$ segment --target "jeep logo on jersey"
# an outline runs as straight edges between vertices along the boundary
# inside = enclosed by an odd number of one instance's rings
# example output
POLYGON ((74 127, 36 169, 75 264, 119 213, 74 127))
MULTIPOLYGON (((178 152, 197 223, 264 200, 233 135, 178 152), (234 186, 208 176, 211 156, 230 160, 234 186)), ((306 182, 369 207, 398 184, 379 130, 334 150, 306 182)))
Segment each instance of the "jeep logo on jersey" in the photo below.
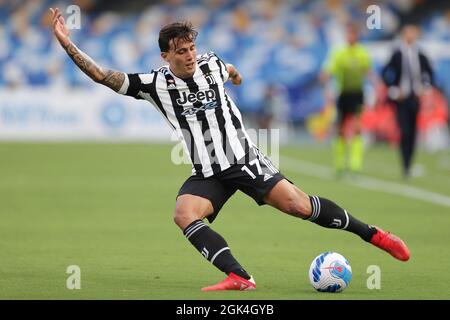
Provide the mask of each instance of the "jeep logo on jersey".
POLYGON ((194 103, 198 102, 207 103, 215 100, 216 99, 214 90, 210 89, 209 90, 203 91, 199 91, 195 93, 188 93, 184 92, 182 93, 182 97, 177 99, 176 102, 181 105, 183 105, 187 103, 194 103))

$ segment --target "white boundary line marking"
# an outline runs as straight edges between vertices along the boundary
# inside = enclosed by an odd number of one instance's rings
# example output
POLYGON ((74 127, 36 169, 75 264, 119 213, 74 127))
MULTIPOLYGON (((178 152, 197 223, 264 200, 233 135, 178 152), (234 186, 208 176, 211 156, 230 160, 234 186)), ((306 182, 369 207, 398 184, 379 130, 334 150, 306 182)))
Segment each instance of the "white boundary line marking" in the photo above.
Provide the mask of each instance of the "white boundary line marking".
MULTIPOLYGON (((406 197, 444 206, 450 207, 450 197, 445 195, 433 192, 423 189, 398 183, 388 181, 359 174, 356 179, 342 179, 341 182, 351 185, 375 191, 399 195, 406 197)), ((283 156, 280 157, 282 168, 286 170, 326 180, 335 180, 334 175, 334 171, 329 167, 303 160, 283 156)))

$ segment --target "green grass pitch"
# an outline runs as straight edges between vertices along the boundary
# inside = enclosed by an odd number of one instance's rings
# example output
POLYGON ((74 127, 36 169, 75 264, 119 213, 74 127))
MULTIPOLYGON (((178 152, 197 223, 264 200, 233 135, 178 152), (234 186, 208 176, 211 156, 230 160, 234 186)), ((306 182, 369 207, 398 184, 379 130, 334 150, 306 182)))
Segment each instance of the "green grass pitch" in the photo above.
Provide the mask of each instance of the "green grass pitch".
MULTIPOLYGON (((251 292, 224 292, 202 293, 199 288, 219 282, 225 276, 206 261, 185 239, 171 218, 178 189, 190 173, 190 166, 174 166, 170 160, 171 145, 145 144, 44 144, 0 143, 0 299, 298 299, 450 299, 450 207, 415 197, 362 188, 343 180, 320 178, 311 173, 302 173, 280 162, 282 172, 307 193, 320 195, 334 200, 363 221, 380 226, 401 236, 411 248, 411 260, 406 263, 398 261, 347 232, 325 229, 278 212, 267 206, 259 207, 247 196, 237 193, 225 206, 212 227, 226 238, 235 256, 256 279, 258 290, 251 292), (329 250, 339 252, 349 260, 353 269, 353 281, 344 292, 337 294, 316 293, 309 284, 308 271, 312 259, 320 253, 329 250), (72 264, 81 268, 81 290, 66 289, 67 268, 72 264), (369 290, 366 285, 369 275, 366 268, 375 264, 381 269, 381 289, 369 290)), ((368 150, 364 174, 374 178, 450 197, 450 153, 418 154, 416 160, 425 174, 408 182, 401 181, 397 151, 386 146, 368 150)), ((325 147, 298 146, 283 148, 280 155, 330 167, 330 149, 325 147)))

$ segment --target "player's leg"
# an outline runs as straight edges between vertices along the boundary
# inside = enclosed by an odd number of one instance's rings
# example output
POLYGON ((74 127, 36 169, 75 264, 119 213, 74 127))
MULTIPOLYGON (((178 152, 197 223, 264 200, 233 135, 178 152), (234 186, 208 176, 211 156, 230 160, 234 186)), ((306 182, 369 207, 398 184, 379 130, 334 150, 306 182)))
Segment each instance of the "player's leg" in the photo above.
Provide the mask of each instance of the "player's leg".
POLYGON ((397 121, 400 131, 400 154, 401 156, 403 173, 404 177, 409 177, 410 172, 410 149, 409 144, 410 146, 411 127, 409 117, 410 119, 407 100, 404 100, 397 102, 396 115, 397 121))
POLYGON ((336 133, 332 143, 333 152, 334 166, 337 175, 341 175, 344 171, 346 166, 346 144, 344 132, 345 114, 344 103, 345 105, 345 96, 340 95, 337 102, 336 108, 337 112, 337 116, 335 128, 336 133))
POLYGON ((270 160, 257 149, 253 149, 249 154, 248 162, 227 172, 226 183, 231 184, 251 197, 259 204, 268 204, 288 214, 305 219, 308 219, 324 227, 331 228, 340 228, 360 235, 364 240, 369 241, 376 230, 354 218, 346 211, 338 206, 333 202, 327 199, 315 196, 311 197, 309 196, 287 180, 284 177, 274 166, 270 160))
POLYGON ((360 172, 362 169, 364 149, 363 140, 361 135, 360 120, 360 115, 357 113, 351 115, 351 125, 353 133, 350 141, 349 152, 349 166, 351 171, 356 172, 360 172))
POLYGON ((364 240, 373 244, 388 252, 398 259, 405 261, 409 259, 409 250, 401 239, 378 228, 369 225, 360 221, 354 217, 344 209, 328 199, 316 196, 309 196, 294 185, 285 179, 278 182, 268 193, 264 199, 266 203, 284 212, 293 216, 308 220, 326 228, 340 229, 348 231, 358 235, 364 240))
POLYGON ((174 213, 174 221, 177 225, 182 231, 186 230, 188 226, 192 224, 193 221, 202 220, 208 216, 213 213, 214 209, 210 201, 207 199, 197 196, 189 194, 184 194, 177 197, 176 205, 174 213))
POLYGON ((415 95, 411 95, 407 100, 408 105, 406 109, 407 115, 405 135, 405 169, 406 167, 405 174, 411 174, 411 169, 412 161, 414 154, 416 139, 417 125, 417 119, 419 108, 419 100, 415 95))
POLYGON ((349 166, 351 171, 356 172, 360 172, 362 169, 364 148, 361 133, 361 128, 360 117, 362 109, 363 103, 363 92, 358 92, 353 95, 351 103, 352 103, 352 108, 350 113, 351 121, 352 137, 350 141, 349 160, 349 166))
POLYGON ((327 228, 342 229, 357 234, 363 239, 388 252, 398 259, 405 261, 409 259, 409 250, 400 238, 385 232, 378 228, 366 224, 353 217, 353 216, 333 202, 325 198, 314 196, 309 196, 290 182, 277 170, 269 159, 261 153, 258 149, 254 148, 248 155, 249 157, 246 163, 240 166, 236 166, 227 172, 225 177, 226 183, 234 186, 254 199, 259 205, 268 204, 288 214, 310 221, 327 228))
POLYGON ((174 217, 174 221, 182 230, 184 235, 199 252, 209 261, 220 270, 227 274, 232 272, 248 279, 251 278, 233 256, 227 243, 223 237, 212 229, 201 220, 213 213, 214 210, 210 200, 189 194, 185 194, 178 197, 174 217))
MULTIPOLYGON (((243 278, 242 283, 251 278, 234 257, 225 239, 202 221, 205 217, 210 219, 210 221, 214 220, 215 216, 226 201, 234 192, 225 189, 219 182, 212 179, 205 180, 197 179, 191 177, 185 183, 181 189, 177 198, 174 216, 174 221, 180 228, 185 236, 200 253, 217 268, 228 275, 236 275, 243 278)), ((221 290, 240 290, 240 288, 226 287, 221 290)), ((253 282, 253 288, 255 287, 253 282)))
POLYGON ((376 232, 375 228, 369 226, 350 215, 347 211, 328 199, 316 196, 309 196, 297 187, 284 179, 277 184, 267 195, 265 198, 266 203, 280 210, 285 213, 310 221, 327 228, 342 229, 356 234, 366 241, 369 241, 376 232))

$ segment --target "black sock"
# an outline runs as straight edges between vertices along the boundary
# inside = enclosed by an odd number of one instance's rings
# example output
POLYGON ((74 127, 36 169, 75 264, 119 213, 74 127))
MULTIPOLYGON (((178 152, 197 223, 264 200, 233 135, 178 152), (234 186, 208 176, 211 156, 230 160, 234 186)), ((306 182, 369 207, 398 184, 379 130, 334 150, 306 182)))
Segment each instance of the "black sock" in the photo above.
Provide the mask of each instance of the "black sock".
POLYGON ((189 225, 183 232, 186 237, 203 256, 220 270, 228 274, 232 272, 248 280, 250 277, 248 274, 236 260, 232 255, 229 247, 224 238, 210 228, 201 220, 196 220, 189 225))
POLYGON ((312 207, 312 215, 307 219, 323 227, 328 228, 342 229, 359 235, 362 239, 368 242, 370 241, 372 237, 376 232, 375 228, 364 223, 355 218, 346 211, 333 202, 327 199, 316 196, 310 196, 310 199, 312 207))

